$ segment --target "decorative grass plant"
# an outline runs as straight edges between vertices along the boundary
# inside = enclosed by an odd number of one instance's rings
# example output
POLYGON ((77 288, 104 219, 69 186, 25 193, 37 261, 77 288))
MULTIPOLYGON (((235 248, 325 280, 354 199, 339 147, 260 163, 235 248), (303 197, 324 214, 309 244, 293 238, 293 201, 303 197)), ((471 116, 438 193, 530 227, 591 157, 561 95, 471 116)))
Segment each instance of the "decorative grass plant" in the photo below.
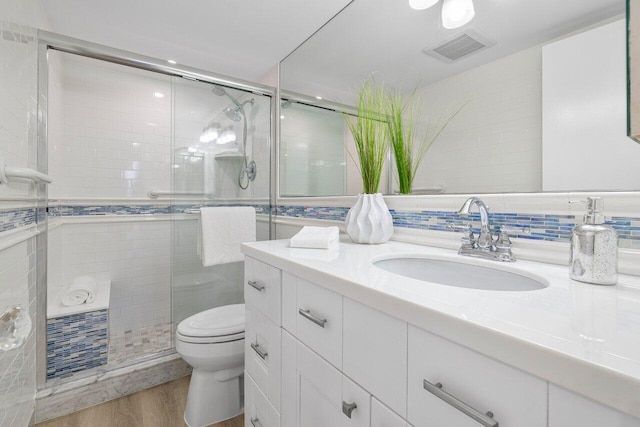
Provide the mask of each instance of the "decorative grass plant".
POLYGON ((448 116, 444 113, 434 122, 428 122, 426 129, 420 132, 418 128, 419 123, 415 100, 413 94, 406 103, 404 98, 394 90, 390 90, 387 94, 386 109, 386 114, 388 122, 388 132, 395 159, 400 194, 411 194, 413 182, 419 167, 429 149, 440 135, 462 108, 460 108, 448 116))
MULTIPOLYGON (((374 194, 378 192, 382 172, 389 145, 389 135, 385 118, 388 98, 383 86, 376 84, 371 78, 362 83, 358 97, 356 117, 345 113, 344 117, 353 136, 358 159, 354 159, 362 178, 364 194, 374 194)), ((352 158, 352 154, 347 150, 352 158)))

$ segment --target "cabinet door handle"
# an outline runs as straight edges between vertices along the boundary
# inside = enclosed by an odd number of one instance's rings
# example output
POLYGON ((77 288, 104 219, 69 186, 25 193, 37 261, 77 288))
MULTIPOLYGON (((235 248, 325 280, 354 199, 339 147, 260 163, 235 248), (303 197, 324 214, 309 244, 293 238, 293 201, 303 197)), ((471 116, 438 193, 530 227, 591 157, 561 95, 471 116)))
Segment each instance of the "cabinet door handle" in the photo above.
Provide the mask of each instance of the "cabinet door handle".
POLYGON ((256 281, 249 280, 247 283, 248 285, 261 292, 263 292, 265 288, 265 286, 260 284, 256 281))
POLYGON ((255 427, 262 427, 262 425, 258 418, 250 418, 250 420, 251 424, 255 427))
POLYGON ((499 423, 493 419, 493 413, 489 411, 485 415, 481 412, 443 390, 441 382, 434 384, 425 379, 424 378, 423 384, 424 389, 465 414, 479 423, 486 427, 498 427, 499 423))
POLYGON ((348 403, 343 401, 342 404, 342 410, 343 414, 350 418, 353 411, 357 408, 357 404, 355 403, 348 403))
POLYGON ((307 310, 299 309, 299 314, 321 327, 324 328, 326 323, 327 323, 327 319, 322 319, 312 314, 311 314, 310 310, 307 310))
POLYGON ((253 350, 264 360, 266 360, 268 353, 263 351, 257 343, 251 343, 250 345, 253 350))

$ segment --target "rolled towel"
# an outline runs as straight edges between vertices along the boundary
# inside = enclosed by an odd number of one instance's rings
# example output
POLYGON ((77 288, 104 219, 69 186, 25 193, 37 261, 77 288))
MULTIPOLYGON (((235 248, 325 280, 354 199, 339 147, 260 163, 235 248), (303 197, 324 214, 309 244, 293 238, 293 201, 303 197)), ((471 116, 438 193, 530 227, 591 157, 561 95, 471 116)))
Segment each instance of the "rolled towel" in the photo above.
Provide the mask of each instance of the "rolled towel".
POLYGON ((339 230, 337 226, 325 227, 306 226, 290 239, 290 247, 297 248, 331 249, 337 246, 339 242, 339 230))
POLYGON ((93 301, 96 288, 96 282, 94 278, 87 276, 81 276, 74 279, 62 299, 62 304, 69 307, 84 304, 89 304, 93 301))

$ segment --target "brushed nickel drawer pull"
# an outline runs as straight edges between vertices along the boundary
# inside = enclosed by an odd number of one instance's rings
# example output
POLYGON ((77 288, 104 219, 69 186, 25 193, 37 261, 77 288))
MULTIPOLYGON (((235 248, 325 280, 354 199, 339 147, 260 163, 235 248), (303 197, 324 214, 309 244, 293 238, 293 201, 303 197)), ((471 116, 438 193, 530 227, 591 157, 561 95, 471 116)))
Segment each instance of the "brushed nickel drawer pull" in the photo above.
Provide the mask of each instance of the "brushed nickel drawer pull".
POLYGON ((349 418, 351 418, 351 415, 353 411, 357 408, 357 404, 355 403, 348 403, 343 401, 342 404, 342 412, 349 418))
POLYGON ((251 424, 255 427, 262 427, 262 425, 258 418, 250 418, 250 420, 251 424))
POLYGON ((499 423, 493 419, 493 413, 489 411, 485 415, 481 412, 443 390, 443 387, 441 383, 434 384, 425 379, 424 378, 423 383, 424 389, 465 414, 479 423, 486 427, 498 427, 499 423))
POLYGON ((311 314, 310 310, 307 310, 299 309, 299 314, 321 327, 324 328, 326 323, 327 323, 327 319, 322 319, 318 317, 311 314))
POLYGON ((266 360, 268 353, 263 351, 257 343, 251 343, 250 345, 253 350, 264 360, 266 360))
POLYGON ((248 283, 248 285, 261 292, 263 292, 265 288, 265 286, 263 285, 261 285, 256 281, 249 280, 247 283, 248 283))

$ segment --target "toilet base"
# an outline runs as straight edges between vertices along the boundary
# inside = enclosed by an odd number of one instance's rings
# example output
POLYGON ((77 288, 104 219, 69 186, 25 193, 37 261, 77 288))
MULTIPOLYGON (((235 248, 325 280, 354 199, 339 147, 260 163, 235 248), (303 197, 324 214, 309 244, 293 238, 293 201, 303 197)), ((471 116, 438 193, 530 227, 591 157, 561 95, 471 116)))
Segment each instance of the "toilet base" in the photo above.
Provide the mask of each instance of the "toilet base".
POLYGON ((188 391, 187 403, 184 418, 186 424, 190 427, 203 427, 229 419, 244 413, 244 407, 243 372, 241 367, 219 371, 207 371, 193 370, 188 391))

